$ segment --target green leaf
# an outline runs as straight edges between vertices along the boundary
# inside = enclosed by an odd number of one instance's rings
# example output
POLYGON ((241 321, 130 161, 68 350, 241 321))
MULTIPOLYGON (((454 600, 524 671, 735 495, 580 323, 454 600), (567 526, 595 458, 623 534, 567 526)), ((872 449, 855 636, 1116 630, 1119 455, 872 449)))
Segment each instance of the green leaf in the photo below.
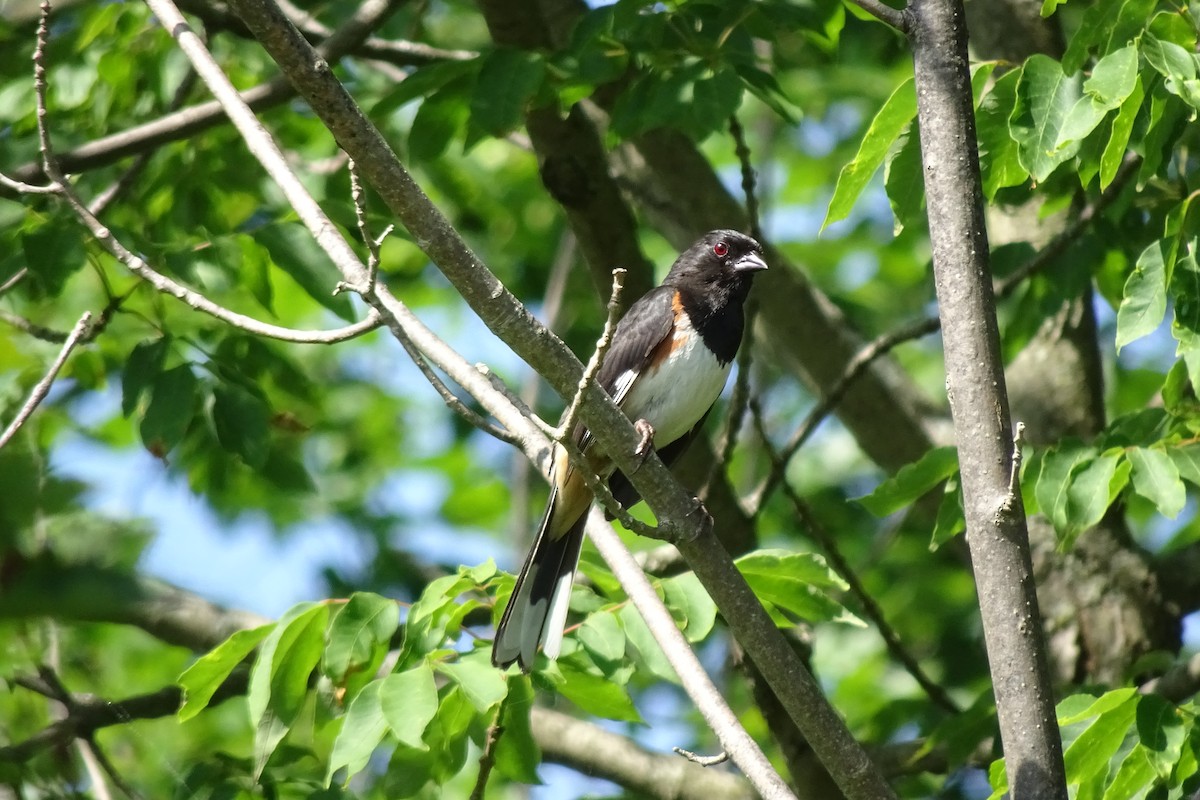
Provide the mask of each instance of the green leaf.
POLYGON ((1167 264, 1170 275, 1171 293, 1174 301, 1173 308, 1172 334, 1178 342, 1177 355, 1200 350, 1200 265, 1196 261, 1197 239, 1193 238, 1187 244, 1184 254, 1174 259, 1173 269, 1167 264))
POLYGON ((1118 349, 1154 331, 1162 322, 1167 307, 1167 277, 1164 261, 1164 242, 1160 240, 1149 245, 1140 255, 1134 269, 1125 284, 1123 298, 1118 309, 1116 343, 1118 349))
POLYGON ((1103 454, 1076 467, 1071 473, 1067 504, 1067 521, 1065 532, 1068 544, 1077 534, 1098 524, 1127 483, 1130 475, 1131 467, 1120 449, 1103 454))
POLYGON ((1192 104, 1195 94, 1192 87, 1197 76, 1197 65, 1193 56, 1188 50, 1173 42, 1164 41, 1148 33, 1143 36, 1143 50, 1147 61, 1164 79, 1164 87, 1171 93, 1192 104))
POLYGON ((982 180, 985 196, 992 201, 1000 189, 1021 184, 1028 178, 1028 172, 1021 164, 1018 145, 1011 135, 1009 121, 1016 103, 1016 92, 1020 71, 1010 70, 996 80, 990 91, 981 99, 977 113, 977 122, 982 180))
POLYGON ((1076 470, 1085 466, 1097 455, 1095 449, 1083 445, 1076 441, 1065 441, 1043 454, 1034 492, 1039 509, 1051 522, 1057 531, 1064 535, 1070 528, 1070 493, 1072 476, 1076 470))
POLYGON ((1148 694, 1141 697, 1137 709, 1136 721, 1138 736, 1160 778, 1168 779, 1181 757, 1183 746, 1189 734, 1189 726, 1185 727, 1180 710, 1159 695, 1148 694))
POLYGON ((35 228, 21 232, 20 239, 25 261, 28 266, 29 284, 36 299, 53 298, 59 296, 71 276, 86 264, 86 251, 80 229, 73 221, 65 223, 62 219, 41 220, 35 228))
POLYGON ((295 606, 284 615, 262 643, 251 672, 247 696, 251 721, 257 727, 270 708, 285 726, 294 722, 306 695, 309 676, 318 663, 323 645, 325 627, 328 616, 328 606, 318 603, 302 603, 295 606))
POLYGON ((1186 491, 1177 468, 1171 458, 1163 450, 1138 447, 1129 450, 1127 455, 1133 468, 1132 479, 1134 490, 1157 506, 1160 513, 1173 520, 1182 510, 1186 502, 1186 491))
POLYGON ((1091 75, 1084 83, 1083 88, 1086 93, 1092 96, 1107 109, 1111 110, 1121 105, 1132 92, 1137 79, 1138 51, 1136 44, 1130 44, 1120 49, 1109 53, 1096 63, 1091 75))
POLYGON ((1129 696, 1120 703, 1098 715, 1067 748, 1064 754, 1064 761, 1069 783, 1082 783, 1093 779, 1098 775, 1107 774, 1109 761, 1119 750, 1134 721, 1138 704, 1136 696, 1129 696))
POLYGON ((539 784, 537 769, 541 762, 541 752, 533 735, 530 718, 535 699, 534 691, 530 679, 522 674, 509 677, 508 698, 499 723, 504 732, 497 743, 495 750, 495 766, 498 772, 511 780, 526 784, 539 784))
MULTIPOLYGON (((688 572, 662 581, 661 586, 666 604, 676 618, 688 641, 693 643, 703 640, 714 626, 717 612, 716 605, 695 574, 688 572)), ((622 647, 625 639, 622 635, 622 647)))
POLYGON ((178 682, 184 692, 184 702, 178 712, 178 720, 182 722, 194 717, 207 706, 215 692, 230 674, 274 627, 273 623, 250 629, 238 631, 211 651, 198 659, 180 675, 178 682))
POLYGON ((734 65, 735 70, 748 89, 760 100, 788 123, 794 125, 798 123, 798 119, 793 110, 795 106, 779 84, 777 79, 769 73, 750 64, 740 63, 734 65))
POLYGON ((427 96, 454 80, 469 75, 477 70, 482 58, 467 60, 445 60, 422 66, 411 73, 382 98, 371 110, 372 117, 377 117, 390 114, 399 108, 415 99, 427 96))
POLYGON ((545 65, 542 56, 534 52, 515 48, 501 47, 484 56, 470 104, 471 122, 492 136, 503 137, 521 124, 527 106, 542 85, 545 73, 545 65))
POLYGON ((184 364, 158 374, 152 384, 150 401, 140 423, 139 430, 144 446, 153 454, 163 457, 182 440, 192 420, 198 391, 198 383, 189 365, 184 364))
POLYGON ((1042 54, 1035 54, 1026 61, 1017 84, 1015 105, 1009 121, 1010 133, 1018 145, 1018 154, 1021 166, 1038 182, 1044 181, 1057 166, 1075 155, 1078 149, 1078 140, 1058 147, 1059 139, 1068 115, 1080 96, 1079 79, 1066 76, 1058 62, 1042 54))
POLYGON ((1118 0, 1093 13, 1086 13, 1081 16, 1081 24, 1069 43, 1063 58, 1063 70, 1068 74, 1073 74, 1082 67, 1093 50, 1099 50, 1101 56, 1122 46, 1143 30, 1154 9, 1155 0, 1118 0))
POLYGON ((947 541, 965 530, 965 521, 962 496, 961 483, 959 477, 953 477, 947 481, 941 502, 938 511, 930 544, 930 551, 934 551, 947 541))
POLYGON ((1195 485, 1200 485, 1200 443, 1192 443, 1177 447, 1172 447, 1166 451, 1178 470, 1181 477, 1195 485))
POLYGON ((269 454, 269 410, 263 399, 242 387, 232 383, 220 382, 214 387, 211 414, 218 441, 225 450, 239 455, 248 466, 257 469, 264 465, 269 454))
POLYGON ((1072 695, 1059 702, 1056 707, 1056 716, 1059 726, 1064 728, 1096 716, 1107 713, 1124 705, 1137 695, 1136 689, 1124 688, 1106 692, 1098 697, 1087 694, 1072 695))
POLYGON ((464 132, 471 112, 467 99, 473 83, 467 78, 460 78, 450 82, 425 99, 420 105, 410 128, 408 141, 409 153, 414 160, 422 162, 434 161, 444 153, 452 140, 464 132))
POLYGON ((692 113, 699 128, 706 124, 712 127, 723 126, 726 122, 737 110, 741 102, 744 90, 743 83, 734 71, 726 67, 717 69, 711 76, 700 78, 695 81, 692 92, 692 113))
POLYGON ((330 785, 336 772, 343 767, 348 769, 342 782, 343 786, 353 776, 365 768, 373 752, 379 745, 388 729, 388 723, 383 711, 381 700, 382 681, 372 681, 364 686, 351 701, 340 730, 334 742, 325 778, 326 786, 330 785))
POLYGON ((1100 169, 1100 187, 1103 191, 1112 183, 1123 161, 1134 125, 1142 106, 1145 94, 1143 84, 1140 77, 1136 80, 1134 89, 1122 104, 1113 122, 1111 133, 1102 155, 1100 169))
POLYGON ((392 732, 401 743, 417 749, 428 749, 428 745, 422 739, 424 732, 438 711, 438 692, 432 668, 424 663, 407 671, 388 675, 380 681, 380 701, 383 714, 392 732))
POLYGON ((871 494, 855 499, 876 517, 886 516, 906 507, 930 491, 957 471, 958 465, 956 447, 946 446, 931 449, 918 460, 901 468, 894 477, 884 480, 871 494))
POLYGON ((161 371, 170 340, 170 336, 162 336, 143 341, 134 347, 125 362, 122 372, 122 415, 127 418, 140 407, 143 398, 150 390, 161 371))
POLYGON ((905 227, 919 227, 926 222, 926 216, 922 159, 919 139, 914 124, 904 130, 895 141, 886 163, 884 182, 894 220, 894 235, 898 235, 905 227))
POLYGON ((625 633, 627 640, 633 647, 639 656, 642 666, 652 674, 672 683, 679 684, 680 680, 664 654, 661 647, 651 633, 636 608, 631 603, 620 608, 617 614, 625 633))
POLYGON ((622 660, 625 653, 626 637, 614 613, 602 611, 589 615, 576 634, 577 639, 599 664, 616 664, 622 660))
POLYGON ((289 276, 314 300, 344 320, 349 321, 354 319, 353 307, 347 292, 334 295, 333 291, 340 279, 340 275, 304 227, 297 223, 285 223, 281 222, 264 226, 252 232, 254 240, 268 251, 273 264, 281 269, 289 276))
POLYGON ((399 625, 399 609, 396 602, 372 593, 358 592, 351 595, 347 603, 338 611, 331 624, 324 656, 324 672, 337 683, 341 683, 349 671, 370 662, 377 647, 387 645, 399 625))
POLYGON ((1093 131, 1108 112, 1119 107, 1133 92, 1137 82, 1138 55, 1136 46, 1130 45, 1103 57, 1093 69, 1092 75, 1083 85, 1084 94, 1073 106, 1059 131, 1055 147, 1060 148, 1070 142, 1083 139, 1093 131))
POLYGON ((1121 762, 1112 781, 1103 796, 1103 800, 1133 800, 1133 798, 1145 797, 1147 789, 1151 786, 1155 773, 1155 767, 1151 762, 1145 747, 1138 743, 1121 762))
POLYGON ((822 590, 844 591, 848 588, 844 581, 826 565, 825 560, 816 554, 773 550, 760 550, 737 559, 735 563, 759 599, 764 603, 778 626, 788 627, 794 623, 785 614, 814 622, 825 621, 837 621, 863 626, 862 622, 822 590))
POLYGON ((872 121, 853 160, 841 170, 822 228, 847 217, 866 185, 882 163, 894 141, 916 115, 916 97, 912 78, 908 78, 896 88, 872 121))
POLYGON ((626 688, 605 677, 586 672, 575 667, 568 662, 560 662, 557 667, 565 680, 556 687, 557 691, 587 713, 610 719, 632 722, 643 722, 631 700, 626 688))
POLYGON ((486 655, 470 655, 457 661, 438 665, 437 669, 459 685, 465 696, 480 713, 486 713, 506 696, 507 686, 503 673, 491 665, 486 659, 486 655))

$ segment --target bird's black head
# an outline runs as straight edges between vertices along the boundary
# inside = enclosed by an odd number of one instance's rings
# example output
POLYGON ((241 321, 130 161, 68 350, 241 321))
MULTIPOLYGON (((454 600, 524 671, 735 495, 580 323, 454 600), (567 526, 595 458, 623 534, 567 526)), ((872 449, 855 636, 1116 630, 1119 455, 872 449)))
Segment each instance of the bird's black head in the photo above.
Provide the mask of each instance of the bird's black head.
POLYGON ((708 233, 680 255, 671 268, 665 282, 678 287, 707 292, 730 293, 742 299, 748 291, 751 277, 758 271, 766 270, 767 266, 763 258, 761 245, 753 238, 734 230, 716 230, 708 233))

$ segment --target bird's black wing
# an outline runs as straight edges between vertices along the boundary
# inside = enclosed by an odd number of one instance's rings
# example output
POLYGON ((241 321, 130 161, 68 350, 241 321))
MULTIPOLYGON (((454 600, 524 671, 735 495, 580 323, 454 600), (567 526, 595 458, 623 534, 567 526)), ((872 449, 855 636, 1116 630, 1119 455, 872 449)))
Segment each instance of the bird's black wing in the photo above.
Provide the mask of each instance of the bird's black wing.
MULTIPOLYGON (((649 363, 653 352, 672 332, 675 321, 675 289, 668 286, 660 286, 650 291, 631 306, 614 331, 609 349, 597 374, 597 383, 620 405, 636 380, 649 363)), ((580 424, 574 433, 575 441, 582 451, 591 443, 591 434, 580 424)))

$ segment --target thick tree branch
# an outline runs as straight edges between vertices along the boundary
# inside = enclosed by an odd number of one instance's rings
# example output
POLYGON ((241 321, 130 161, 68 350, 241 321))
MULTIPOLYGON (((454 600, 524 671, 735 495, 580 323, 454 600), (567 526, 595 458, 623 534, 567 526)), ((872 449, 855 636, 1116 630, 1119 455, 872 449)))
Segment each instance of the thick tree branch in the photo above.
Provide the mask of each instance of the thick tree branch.
POLYGON ((914 0, 909 8, 922 152, 935 281, 942 324, 948 392, 956 431, 969 545, 974 568, 1010 786, 1015 797, 1037 800, 1061 800, 1067 796, 1061 746, 1033 576, 1025 517, 1019 492, 1011 492, 1012 436, 990 270, 967 55, 965 20, 961 0, 914 0))
POLYGON ((533 707, 531 717, 534 736, 546 760, 572 767, 582 773, 610 780, 634 792, 655 798, 670 798, 680 800, 748 800, 757 796, 743 779, 724 771, 704 768, 679 757, 652 754, 624 737, 597 726, 551 710, 533 707))

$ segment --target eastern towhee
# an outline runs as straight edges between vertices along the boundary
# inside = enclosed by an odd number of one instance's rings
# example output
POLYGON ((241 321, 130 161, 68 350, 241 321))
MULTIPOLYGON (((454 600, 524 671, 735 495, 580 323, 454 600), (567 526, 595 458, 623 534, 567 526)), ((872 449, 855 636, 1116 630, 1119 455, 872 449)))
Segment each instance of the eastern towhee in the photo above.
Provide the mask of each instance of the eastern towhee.
MULTIPOLYGON (((669 465, 685 450, 723 389, 744 333, 744 304, 754 273, 767 269, 758 241, 733 230, 716 230, 705 235, 676 259, 663 283, 635 302, 616 328, 596 379, 644 435, 643 448, 653 444, 663 462, 669 465)), ((572 584, 584 536, 584 527, 593 495, 561 446, 556 446, 551 469, 552 487, 546 510, 496 633, 491 661, 500 668, 516 661, 524 672, 532 667, 539 644, 548 657, 556 658, 561 646, 572 584)), ((573 433, 574 441, 599 476, 606 479, 617 500, 627 507, 640 499, 626 477, 590 448, 591 436, 581 424, 573 433)))

